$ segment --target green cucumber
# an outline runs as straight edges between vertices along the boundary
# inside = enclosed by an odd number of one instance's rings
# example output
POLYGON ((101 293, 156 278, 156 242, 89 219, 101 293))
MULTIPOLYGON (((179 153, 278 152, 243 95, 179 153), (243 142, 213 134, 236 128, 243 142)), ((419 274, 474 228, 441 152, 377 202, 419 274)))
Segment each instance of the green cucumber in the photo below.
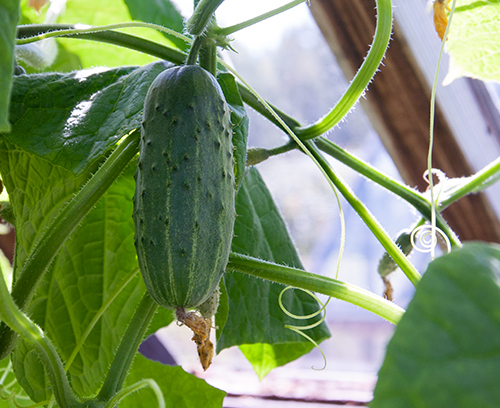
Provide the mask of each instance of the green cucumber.
POLYGON ((220 87, 214 77, 207 71, 195 64, 170 68, 161 73, 150 86, 145 100, 141 133, 140 152, 136 174, 136 187, 134 202, 135 241, 140 269, 149 294, 161 306, 172 309, 197 307, 209 298, 217 288, 228 261, 235 218, 235 188, 234 165, 230 111, 220 87))

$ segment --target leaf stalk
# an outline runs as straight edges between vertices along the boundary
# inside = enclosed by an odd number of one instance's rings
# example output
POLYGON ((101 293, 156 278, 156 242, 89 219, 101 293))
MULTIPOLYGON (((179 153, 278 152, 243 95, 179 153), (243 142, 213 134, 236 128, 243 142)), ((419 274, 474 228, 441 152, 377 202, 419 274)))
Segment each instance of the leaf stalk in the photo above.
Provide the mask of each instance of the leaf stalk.
POLYGON ((351 284, 327 277, 311 273, 303 270, 276 264, 241 254, 231 252, 227 268, 231 271, 243 273, 282 284, 311 291, 336 298, 353 304, 369 311, 396 325, 404 313, 404 309, 389 301, 368 291, 351 284))

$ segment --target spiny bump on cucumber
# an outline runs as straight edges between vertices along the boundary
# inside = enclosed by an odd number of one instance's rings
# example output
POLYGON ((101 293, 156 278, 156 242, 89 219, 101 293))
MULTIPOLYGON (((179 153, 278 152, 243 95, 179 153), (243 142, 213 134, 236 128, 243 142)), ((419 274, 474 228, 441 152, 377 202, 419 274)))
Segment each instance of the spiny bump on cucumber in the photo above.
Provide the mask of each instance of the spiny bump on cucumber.
POLYGON ((149 293, 156 302, 164 307, 179 310, 194 308, 206 301, 216 290, 228 260, 235 218, 234 161, 232 140, 225 136, 231 134, 230 112, 218 83, 210 73, 199 66, 190 65, 167 69, 158 76, 149 89, 144 104, 144 115, 141 130, 140 154, 136 174, 136 190, 134 198, 134 220, 136 232, 135 240, 140 269, 149 293))

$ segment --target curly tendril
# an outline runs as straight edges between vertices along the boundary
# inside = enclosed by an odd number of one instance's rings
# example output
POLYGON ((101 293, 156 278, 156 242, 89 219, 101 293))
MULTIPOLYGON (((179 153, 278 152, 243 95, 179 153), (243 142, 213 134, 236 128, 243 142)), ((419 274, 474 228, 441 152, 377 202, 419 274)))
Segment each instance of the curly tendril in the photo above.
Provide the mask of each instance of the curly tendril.
POLYGON ((445 233, 440 229, 431 225, 426 224, 417 227, 412 231, 411 236, 411 243, 414 249, 420 252, 425 253, 429 253, 434 250, 437 244, 437 234, 443 239, 445 243, 447 248, 447 252, 451 252, 451 244, 449 239, 445 233))
POLYGON ((331 298, 330 296, 324 304, 313 292, 305 289, 288 286, 282 290, 279 296, 279 305, 283 312, 288 316, 295 319, 300 320, 304 320, 312 318, 318 316, 321 312, 325 312, 320 320, 310 325, 302 326, 285 325, 284 327, 293 331, 297 333, 305 338, 309 341, 319 350, 323 357, 324 361, 324 366, 318 370, 314 366, 310 367, 314 370, 319 371, 326 369, 327 361, 326 357, 318 343, 309 336, 302 331, 312 329, 322 324, 326 317, 326 308, 331 298), (303 316, 293 314, 287 310, 284 306, 282 302, 282 297, 285 292, 291 289, 297 289, 301 290, 309 295, 318 302, 322 306, 319 310, 311 314, 303 316))
POLYGON ((436 236, 439 235, 444 241, 447 248, 447 252, 451 252, 451 244, 447 235, 440 229, 436 227, 435 217, 436 205, 439 201, 439 197, 442 191, 447 178, 445 173, 438 169, 430 168, 425 171, 422 176, 424 180, 428 183, 431 194, 432 213, 431 216, 431 224, 421 225, 414 229, 411 234, 411 243, 414 249, 420 252, 427 253, 431 253, 433 259, 435 256, 435 249, 438 241, 436 236), (431 176, 436 176, 439 182, 436 187, 433 183, 432 179, 429 178, 430 174, 431 176), (434 188, 439 187, 437 191, 434 188))

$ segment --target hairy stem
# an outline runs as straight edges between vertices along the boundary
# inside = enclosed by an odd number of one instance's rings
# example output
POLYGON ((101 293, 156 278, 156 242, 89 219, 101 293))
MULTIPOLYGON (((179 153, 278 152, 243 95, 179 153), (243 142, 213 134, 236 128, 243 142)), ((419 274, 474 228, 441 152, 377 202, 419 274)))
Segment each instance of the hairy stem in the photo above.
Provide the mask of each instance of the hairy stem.
POLYGON ((33 346, 48 375, 52 391, 59 406, 62 407, 80 407, 81 405, 77 400, 72 390, 65 372, 63 364, 55 348, 49 339, 45 335, 41 329, 23 313, 19 309, 12 299, 8 291, 3 275, 0 270, 0 317, 3 323, 20 335, 28 343, 33 346))
POLYGON ((404 309, 389 301, 368 291, 350 284, 302 270, 272 263, 244 255, 231 252, 227 269, 231 271, 239 272, 286 285, 311 291, 329 296, 348 302, 365 309, 385 319, 394 324, 397 324, 404 313, 404 309))
MULTIPOLYGON (((397 181, 382 173, 367 163, 357 158, 327 139, 322 137, 315 139, 315 144, 323 151, 354 170, 400 197, 413 206, 425 218, 429 221, 431 220, 431 204, 421 193, 397 181)), ((461 246, 461 242, 440 214, 436 214, 436 224, 448 237, 452 246, 457 247, 461 246)))
POLYGON ((151 41, 132 35, 116 31, 95 31, 97 27, 93 27, 93 31, 84 32, 80 29, 76 29, 74 25, 60 24, 42 24, 38 25, 26 25, 18 26, 17 38, 29 40, 32 41, 48 38, 48 35, 66 38, 90 40, 112 44, 142 52, 171 62, 178 65, 182 64, 186 58, 186 54, 179 50, 151 41))
POLYGON ((343 182, 340 178, 332 169, 329 164, 321 154, 319 150, 312 141, 306 141, 305 144, 329 178, 344 197, 361 218, 392 258, 406 275, 412 283, 416 286, 421 277, 415 268, 387 233, 374 216, 358 197, 354 193, 347 184, 343 182))
POLYGON ((197 61, 198 57, 198 54, 201 48, 205 41, 204 37, 202 36, 197 36, 193 42, 190 49, 186 62, 187 65, 195 65, 197 61))
POLYGON ((107 376, 99 394, 97 400, 106 402, 111 400, 122 388, 134 358, 148 328, 158 308, 158 306, 146 292, 137 309, 122 339, 122 341, 115 355, 107 376))
MULTIPOLYGON (((71 199, 46 231, 37 242, 23 266, 15 273, 18 277, 14 283, 11 296, 22 311, 29 305, 38 285, 52 261, 66 240, 124 169, 137 152, 140 132, 135 130, 120 144, 82 189, 71 199)), ((0 359, 5 357, 13 348, 16 336, 3 322, 0 328, 0 359)))
POLYGON ((473 175, 466 178, 466 182, 456 189, 449 193, 449 197, 442 201, 438 207, 441 211, 454 202, 468 194, 480 191, 486 188, 493 183, 497 181, 500 176, 500 158, 498 158, 473 175))
POLYGON ((216 44, 214 40, 206 37, 204 43, 201 48, 199 54, 199 62, 200 66, 207 70, 215 77, 217 76, 217 49, 216 44))
POLYGON ((392 5, 391 0, 376 0, 377 12, 378 10, 375 36, 369 52, 366 58, 352 81, 343 96, 329 113, 317 122, 309 126, 299 128, 294 130, 297 136, 302 140, 306 140, 314 138, 327 132, 340 122, 348 113, 363 94, 368 85, 373 78, 383 58, 388 47, 392 31, 392 5))
POLYGON ((295 0, 275 9, 243 22, 228 27, 222 28, 214 28, 214 33, 220 35, 226 36, 243 29, 251 26, 272 17, 290 9, 302 3, 307 0, 295 0))
POLYGON ((224 0, 200 0, 196 5, 195 9, 192 15, 188 21, 186 27, 188 32, 194 36, 198 36, 202 34, 211 20, 216 10, 224 0))

